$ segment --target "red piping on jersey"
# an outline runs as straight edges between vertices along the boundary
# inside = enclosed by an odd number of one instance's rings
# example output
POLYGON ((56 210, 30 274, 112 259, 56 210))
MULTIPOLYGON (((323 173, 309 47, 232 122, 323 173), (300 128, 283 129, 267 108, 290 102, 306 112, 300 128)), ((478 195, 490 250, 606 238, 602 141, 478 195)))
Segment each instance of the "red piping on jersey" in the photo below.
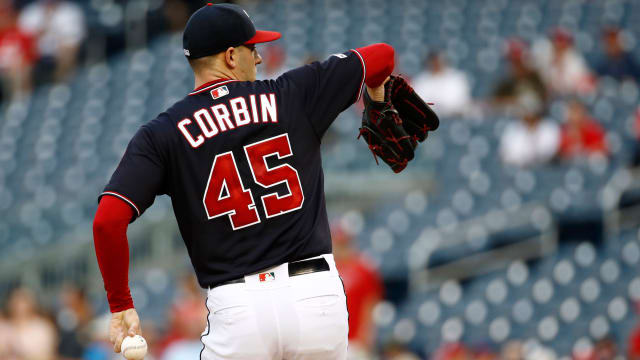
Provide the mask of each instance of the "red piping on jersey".
POLYGON ((106 196, 101 198, 93 223, 93 231, 96 256, 103 280, 111 312, 119 312, 134 307, 128 284, 129 250, 126 232, 130 220, 134 214, 130 205, 119 197, 106 196))
POLYGON ((360 99, 365 82, 366 74, 366 65, 363 57, 357 50, 353 49, 350 50, 355 53, 358 57, 361 63, 363 70, 362 78, 358 93, 358 98, 357 96, 356 102, 360 100, 360 99))
POLYGON ((101 197, 104 195, 109 195, 114 196, 120 198, 125 201, 132 207, 134 208, 138 216, 142 215, 139 209, 133 201, 123 195, 116 192, 108 191, 105 192, 104 192, 99 196, 101 197))
POLYGON ((238 81, 240 80, 228 79, 218 79, 211 81, 204 84, 193 90, 189 95, 195 95, 203 92, 210 89, 211 87, 218 86, 232 82, 238 81))

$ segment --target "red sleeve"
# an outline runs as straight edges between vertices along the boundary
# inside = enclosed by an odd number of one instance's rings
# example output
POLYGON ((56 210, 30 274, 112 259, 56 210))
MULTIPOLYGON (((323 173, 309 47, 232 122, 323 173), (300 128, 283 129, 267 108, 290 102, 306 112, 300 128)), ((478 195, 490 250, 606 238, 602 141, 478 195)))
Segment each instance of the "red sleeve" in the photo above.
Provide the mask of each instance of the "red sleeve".
POLYGON ((102 196, 94 220, 93 226, 94 242, 97 260, 103 279, 111 312, 118 312, 134 307, 128 284, 129 248, 126 233, 128 225, 134 214, 132 209, 127 203, 120 199, 112 196, 102 196))
POLYGON ((370 87, 376 87, 381 85, 384 81, 393 71, 395 64, 394 60, 395 54, 393 47, 385 43, 378 43, 356 49, 363 59, 366 68, 365 83, 370 87))

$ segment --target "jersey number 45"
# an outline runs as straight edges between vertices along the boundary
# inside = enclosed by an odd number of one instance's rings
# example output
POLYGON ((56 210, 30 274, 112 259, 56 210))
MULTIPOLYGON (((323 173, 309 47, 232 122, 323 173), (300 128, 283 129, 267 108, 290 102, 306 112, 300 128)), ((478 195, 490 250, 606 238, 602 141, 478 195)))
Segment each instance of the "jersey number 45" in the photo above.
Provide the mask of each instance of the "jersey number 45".
MULTIPOLYGON (((285 182, 289 192, 287 195, 279 196, 276 192, 262 196, 261 200, 267 219, 302 208, 304 197, 299 176, 297 170, 288 164, 279 165, 270 169, 265 161, 268 156, 276 155, 279 160, 293 155, 287 133, 244 146, 244 150, 254 181, 262 187, 268 188, 285 182)), ((215 156, 203 198, 203 202, 207 216, 211 219, 225 215, 229 217, 233 230, 238 230, 261 222, 250 188, 245 188, 239 173, 233 153, 229 151, 215 156)))

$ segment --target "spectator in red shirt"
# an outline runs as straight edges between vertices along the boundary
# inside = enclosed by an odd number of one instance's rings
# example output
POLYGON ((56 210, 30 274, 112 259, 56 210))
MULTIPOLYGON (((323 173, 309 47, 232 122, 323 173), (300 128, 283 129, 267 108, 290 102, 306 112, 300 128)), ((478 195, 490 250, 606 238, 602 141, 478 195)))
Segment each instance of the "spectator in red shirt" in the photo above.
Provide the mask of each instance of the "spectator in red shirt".
POLYGON ((0 0, 0 76, 2 84, 2 94, 3 100, 19 98, 31 90, 32 82, 31 76, 33 65, 37 57, 34 38, 27 33, 21 30, 17 25, 17 18, 10 1, 0 0))
POLYGON ((351 241, 351 236, 340 226, 334 225, 332 229, 333 252, 336 264, 342 278, 345 290, 349 315, 349 353, 358 356, 372 354, 375 334, 372 319, 372 308, 382 299, 383 287, 380 275, 365 257, 356 250, 351 241))
POLYGON ((631 360, 640 360, 640 327, 637 327, 632 333, 629 339, 629 350, 628 359, 631 360))
POLYGON ((169 359, 180 358, 181 353, 183 358, 191 358, 198 355, 202 345, 200 338, 202 331, 207 325, 207 309, 202 300, 201 290, 194 275, 190 274, 185 276, 181 279, 179 293, 169 312, 169 333, 160 341, 158 351, 161 355, 161 359, 169 359))
POLYGON ((566 123, 562 126, 559 153, 560 157, 567 159, 578 156, 596 154, 606 154, 608 150, 605 137, 605 129, 592 118, 588 114, 583 104, 576 100, 572 100, 568 106, 566 123))
POLYGON ((468 360, 472 359, 473 353, 465 344, 461 343, 445 343, 440 346, 435 352, 432 357, 432 359, 437 360, 468 360))
MULTIPOLYGON (((628 340, 628 360, 640 360, 640 321, 638 325, 631 333, 628 340)), ((640 314, 640 302, 637 302, 635 308, 636 306, 636 312, 640 314)))
POLYGON ((594 349, 594 360, 613 360, 617 358, 618 351, 617 346, 613 338, 609 337, 605 337, 596 343, 594 349))

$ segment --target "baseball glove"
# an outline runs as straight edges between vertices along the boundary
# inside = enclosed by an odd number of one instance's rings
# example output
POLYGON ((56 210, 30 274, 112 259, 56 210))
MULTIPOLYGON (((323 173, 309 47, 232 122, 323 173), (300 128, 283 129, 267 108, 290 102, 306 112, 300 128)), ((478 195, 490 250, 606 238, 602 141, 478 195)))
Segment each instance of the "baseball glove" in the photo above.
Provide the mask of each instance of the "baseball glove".
POLYGON ((405 79, 399 76, 390 75, 390 79, 385 86, 385 93, 389 85, 390 99, 403 121, 403 126, 408 134, 415 140, 421 142, 426 139, 429 131, 433 131, 437 129, 439 125, 439 118, 433 111, 418 95, 405 79))
POLYGON ((390 76, 390 80, 385 85, 384 101, 379 102, 371 99, 367 91, 364 92, 364 108, 361 128, 358 138, 363 137, 372 152, 377 164, 379 156, 396 173, 401 172, 414 157, 414 151, 418 144, 426 139, 429 131, 437 129, 439 122, 438 117, 429 107, 415 92, 404 79, 398 76, 390 76))

